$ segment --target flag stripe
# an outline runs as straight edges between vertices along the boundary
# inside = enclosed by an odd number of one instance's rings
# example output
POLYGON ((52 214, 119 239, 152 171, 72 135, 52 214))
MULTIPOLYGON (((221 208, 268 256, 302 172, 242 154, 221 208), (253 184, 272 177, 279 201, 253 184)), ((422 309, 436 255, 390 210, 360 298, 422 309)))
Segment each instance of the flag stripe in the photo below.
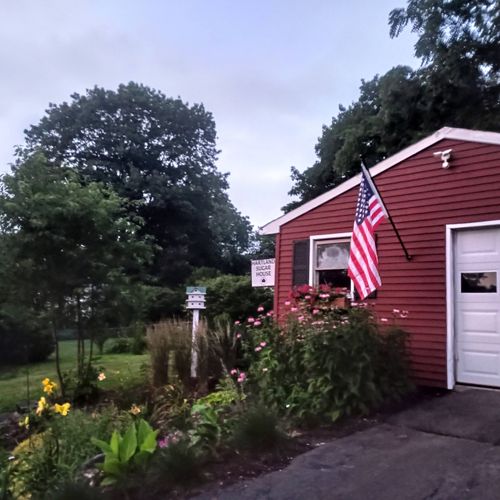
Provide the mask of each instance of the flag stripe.
MULTIPOLYGON (((379 284, 380 280, 376 266, 373 260, 367 253, 363 253, 359 250, 365 245, 361 244, 362 245, 355 245, 352 251, 355 256, 358 263, 358 269, 360 269, 366 281, 368 281, 368 285, 373 289, 375 288, 375 284, 379 284)), ((362 240, 357 239, 358 244, 362 240)))
POLYGON ((351 241, 348 268, 348 275, 352 279, 361 299, 365 298, 382 284, 378 269, 378 258, 374 235, 375 230, 385 217, 385 210, 382 204, 373 184, 369 182, 363 169, 361 180, 351 241))

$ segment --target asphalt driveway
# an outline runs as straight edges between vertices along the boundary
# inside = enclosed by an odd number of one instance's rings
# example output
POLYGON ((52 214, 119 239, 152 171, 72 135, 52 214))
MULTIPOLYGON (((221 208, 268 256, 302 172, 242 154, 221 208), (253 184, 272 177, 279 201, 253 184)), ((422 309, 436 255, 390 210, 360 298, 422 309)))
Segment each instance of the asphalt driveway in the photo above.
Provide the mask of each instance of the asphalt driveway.
POLYGON ((287 468, 213 492, 195 497, 199 500, 256 499, 282 500, 307 499, 391 500, 452 499, 500 499, 500 391, 467 389, 460 392, 454 392, 391 416, 384 423, 323 445, 296 458, 287 468))

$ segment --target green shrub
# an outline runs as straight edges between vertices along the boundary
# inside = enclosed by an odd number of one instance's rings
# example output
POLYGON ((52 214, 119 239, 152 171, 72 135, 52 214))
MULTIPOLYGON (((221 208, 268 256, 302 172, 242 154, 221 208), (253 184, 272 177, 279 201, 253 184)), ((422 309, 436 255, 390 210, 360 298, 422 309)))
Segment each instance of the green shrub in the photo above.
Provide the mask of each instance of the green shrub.
POLYGON ((179 484, 184 486, 194 483, 199 477, 203 461, 196 452, 187 439, 182 439, 177 442, 169 444, 167 447, 160 449, 154 458, 149 473, 149 477, 153 484, 168 484, 172 485, 179 484))
POLYGON ((409 388, 408 366, 405 348, 405 335, 403 331, 382 331, 369 311, 359 308, 348 310, 334 308, 329 292, 325 291, 317 296, 326 298, 315 301, 308 293, 305 301, 301 296, 296 303, 290 304, 294 308, 287 323, 281 327, 266 322, 262 316, 258 320, 263 326, 252 326, 245 337, 247 356, 251 364, 250 382, 265 405, 278 412, 303 422, 315 423, 319 420, 336 420, 344 415, 366 412, 380 404, 384 399, 398 397, 409 388))
POLYGON ((69 481, 59 486, 53 491, 46 496, 47 500, 104 500, 106 497, 95 487, 93 487, 82 481, 69 481))
POLYGON ((122 354, 131 352, 131 339, 124 337, 120 337, 112 340, 106 352, 109 354, 122 354))
POLYGON ((0 365, 9 364, 22 364, 39 362, 45 360, 51 355, 54 350, 54 343, 52 337, 49 332, 47 322, 28 309, 23 308, 11 307, 4 304, 0 306, 0 365))
POLYGON ((137 334, 132 337, 130 347, 130 351, 132 354, 139 355, 143 354, 147 347, 147 343, 146 338, 144 334, 137 334))
POLYGON ((123 413, 118 413, 115 408, 111 407, 100 413, 89 414, 78 410, 71 411, 67 416, 50 420, 48 428, 42 432, 34 435, 19 445, 13 452, 15 459, 12 464, 9 479, 9 488, 15 499, 30 495, 35 498, 43 498, 59 487, 74 479, 81 471, 82 465, 99 452, 97 446, 92 443, 92 438, 108 439, 113 428, 123 428, 131 421, 131 417, 123 413))
POLYGON ((207 286, 207 303, 206 316, 209 322, 209 326, 212 327, 216 319, 227 319, 231 322, 245 318, 253 312, 261 305, 268 309, 272 308, 273 296, 272 289, 268 288, 252 287, 250 276, 221 275, 214 278, 200 280, 199 286, 207 286))
POLYGON ((278 427, 278 418, 275 413, 262 406, 257 406, 249 408, 235 423, 235 429, 233 439, 236 447, 243 450, 258 451, 263 451, 275 449, 284 441, 285 436, 278 427))

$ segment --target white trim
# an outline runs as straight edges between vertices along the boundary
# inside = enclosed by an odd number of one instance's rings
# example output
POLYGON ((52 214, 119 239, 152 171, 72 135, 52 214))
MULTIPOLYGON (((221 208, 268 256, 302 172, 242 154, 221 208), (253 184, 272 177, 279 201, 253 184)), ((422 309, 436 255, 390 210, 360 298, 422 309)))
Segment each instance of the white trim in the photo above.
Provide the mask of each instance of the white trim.
MULTIPOLYGON (((500 145, 500 133, 464 129, 456 128, 444 127, 433 134, 406 148, 379 163, 370 169, 371 176, 374 177, 379 174, 412 156, 440 141, 445 139, 449 139, 500 145)), ((360 180, 360 173, 331 190, 305 203, 293 210, 271 221, 259 229, 259 233, 263 235, 278 234, 282 225, 335 198, 359 184, 360 180)))
MULTIPOLYGON (((309 275, 308 282, 309 286, 314 286, 314 278, 315 268, 314 264, 315 260, 315 242, 323 240, 348 239, 350 240, 352 237, 352 232, 345 232, 343 233, 338 233, 318 235, 311 235, 309 238, 309 275)), ((351 297, 353 293, 353 283, 351 279, 351 297)))
POLYGON ((446 303, 447 347, 447 388, 450 390, 454 388, 456 382, 455 375, 455 361, 456 357, 455 334, 455 315, 454 300, 455 296, 454 277, 454 235, 457 230, 464 229, 491 227, 500 227, 500 220, 493 220, 491 221, 485 221, 469 223, 451 224, 446 224, 446 303))
POLYGON ((455 385, 455 362, 454 315, 454 285, 453 272, 454 268, 453 249, 454 247, 452 229, 450 225, 446 225, 446 322, 447 336, 446 345, 447 375, 447 389, 452 390, 455 385))

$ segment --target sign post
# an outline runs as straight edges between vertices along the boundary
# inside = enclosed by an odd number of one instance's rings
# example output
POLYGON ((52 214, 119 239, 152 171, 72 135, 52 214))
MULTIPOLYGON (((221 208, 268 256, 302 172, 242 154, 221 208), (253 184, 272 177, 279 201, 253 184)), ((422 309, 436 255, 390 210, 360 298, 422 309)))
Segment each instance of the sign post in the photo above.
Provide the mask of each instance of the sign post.
POLYGON ((275 258, 270 259, 252 260, 251 263, 252 287, 273 287, 275 282, 275 258))
POLYGON ((191 378, 196 378, 198 369, 198 358, 197 333, 199 325, 200 315, 200 310, 205 309, 205 303, 206 287, 186 287, 187 301, 186 308, 193 311, 192 324, 192 336, 191 359, 191 378))

